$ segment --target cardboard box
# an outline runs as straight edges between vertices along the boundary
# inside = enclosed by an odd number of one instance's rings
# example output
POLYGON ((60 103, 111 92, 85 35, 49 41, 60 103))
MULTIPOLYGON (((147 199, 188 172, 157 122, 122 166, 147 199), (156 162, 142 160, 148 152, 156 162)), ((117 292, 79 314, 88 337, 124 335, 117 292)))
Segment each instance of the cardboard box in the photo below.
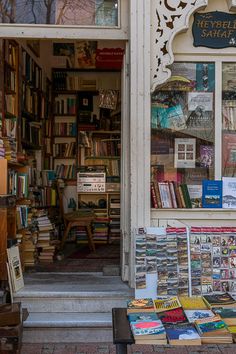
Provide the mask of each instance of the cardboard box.
POLYGON ((19 325, 21 322, 21 307, 20 303, 15 303, 11 304, 6 304, 0 305, 0 327, 7 326, 12 326, 19 325))

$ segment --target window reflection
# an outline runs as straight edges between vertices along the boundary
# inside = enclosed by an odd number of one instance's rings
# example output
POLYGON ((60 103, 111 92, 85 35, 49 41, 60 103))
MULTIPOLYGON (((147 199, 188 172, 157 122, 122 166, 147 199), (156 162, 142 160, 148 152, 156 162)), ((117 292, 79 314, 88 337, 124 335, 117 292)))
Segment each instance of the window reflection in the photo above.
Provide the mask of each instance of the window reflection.
POLYGON ((0 23, 37 24, 75 25, 102 26, 118 26, 118 10, 119 4, 118 0, 38 0, 6 0, 3 5, 0 1, 0 23))

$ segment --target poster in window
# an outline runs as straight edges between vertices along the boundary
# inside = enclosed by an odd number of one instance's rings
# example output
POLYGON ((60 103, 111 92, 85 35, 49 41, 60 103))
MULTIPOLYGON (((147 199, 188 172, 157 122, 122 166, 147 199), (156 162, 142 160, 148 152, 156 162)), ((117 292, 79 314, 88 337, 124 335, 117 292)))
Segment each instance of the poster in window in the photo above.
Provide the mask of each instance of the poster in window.
POLYGON ((175 141, 175 150, 174 167, 177 168, 193 168, 195 167, 196 155, 196 139, 182 138, 176 138, 175 141))

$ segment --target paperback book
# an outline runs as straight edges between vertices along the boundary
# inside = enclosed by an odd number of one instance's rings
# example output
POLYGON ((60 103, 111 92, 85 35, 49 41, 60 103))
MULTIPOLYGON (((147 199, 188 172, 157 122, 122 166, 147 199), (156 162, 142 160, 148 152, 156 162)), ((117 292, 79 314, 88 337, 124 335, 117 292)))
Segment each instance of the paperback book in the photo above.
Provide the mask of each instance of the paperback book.
POLYGON ((201 339, 197 331, 194 326, 195 325, 188 323, 190 324, 184 324, 176 326, 166 326, 166 332, 169 343, 169 344, 176 345, 201 345, 201 339))
POLYGON ((152 312, 154 311, 154 307, 153 300, 150 298, 144 298, 142 299, 137 299, 129 300, 127 303, 127 313, 134 312, 142 311, 143 312, 152 312))
POLYGON ((222 181, 210 180, 203 180, 202 185, 202 204, 203 208, 222 208, 222 181))

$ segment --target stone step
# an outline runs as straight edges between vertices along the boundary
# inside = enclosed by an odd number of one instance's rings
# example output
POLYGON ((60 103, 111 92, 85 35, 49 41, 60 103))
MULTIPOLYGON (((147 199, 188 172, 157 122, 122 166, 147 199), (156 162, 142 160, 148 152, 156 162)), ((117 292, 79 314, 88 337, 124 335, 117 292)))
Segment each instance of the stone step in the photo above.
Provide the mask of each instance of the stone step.
POLYGON ((48 314, 44 313, 30 313, 29 317, 24 323, 24 328, 23 343, 72 343, 81 342, 85 343, 106 342, 112 342, 112 322, 111 313, 52 313, 48 314))
POLYGON ((36 273, 25 276, 25 287, 14 295, 14 301, 21 302, 23 307, 27 308, 29 313, 49 312, 52 313, 72 312, 87 313, 109 313, 113 307, 125 307, 127 300, 133 297, 133 290, 126 284, 121 281, 120 277, 116 276, 103 276, 100 274, 75 274, 53 273, 36 273))

